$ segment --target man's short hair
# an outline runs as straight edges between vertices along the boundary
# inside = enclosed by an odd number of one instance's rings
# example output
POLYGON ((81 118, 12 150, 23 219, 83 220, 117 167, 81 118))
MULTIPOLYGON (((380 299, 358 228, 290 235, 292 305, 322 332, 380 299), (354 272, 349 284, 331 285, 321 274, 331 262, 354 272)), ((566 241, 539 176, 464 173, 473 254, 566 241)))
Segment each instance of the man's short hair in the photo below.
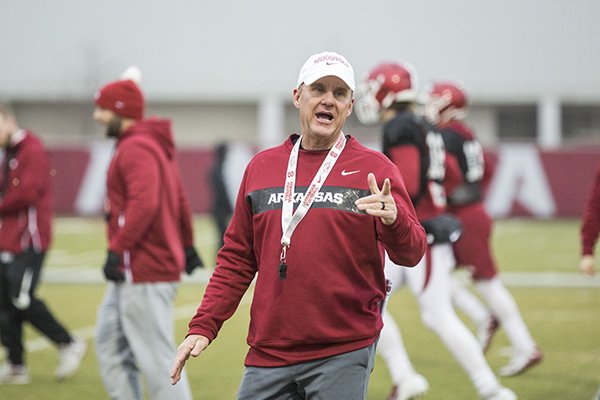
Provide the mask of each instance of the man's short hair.
POLYGON ((7 117, 15 117, 14 111, 10 103, 0 100, 0 114, 1 114, 7 117))

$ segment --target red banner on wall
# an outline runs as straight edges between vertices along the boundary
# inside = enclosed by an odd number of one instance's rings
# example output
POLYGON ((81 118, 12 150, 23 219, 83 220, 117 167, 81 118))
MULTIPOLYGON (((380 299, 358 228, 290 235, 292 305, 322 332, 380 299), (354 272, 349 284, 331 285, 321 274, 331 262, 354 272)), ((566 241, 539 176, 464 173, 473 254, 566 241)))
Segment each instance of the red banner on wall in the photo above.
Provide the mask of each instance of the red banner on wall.
MULTIPOLYGON (((488 152, 488 158, 493 167, 493 174, 487 190, 486 205, 491 214, 497 218, 516 216, 531 216, 541 218, 564 217, 580 217, 591 186, 600 156, 599 149, 566 149, 551 151, 542 151, 531 145, 514 144, 501 146, 497 151, 488 152)), ((49 149, 53 170, 55 194, 55 211, 59 214, 90 215, 102 213, 102 206, 105 193, 105 173, 111 155, 112 143, 95 144, 85 148, 59 148, 49 149)), ((210 212, 213 200, 213 191, 209 175, 214 158, 213 149, 181 149, 176 156, 184 184, 189 195, 193 212, 201 214, 210 212)), ((241 178, 243 166, 238 171, 241 178)))

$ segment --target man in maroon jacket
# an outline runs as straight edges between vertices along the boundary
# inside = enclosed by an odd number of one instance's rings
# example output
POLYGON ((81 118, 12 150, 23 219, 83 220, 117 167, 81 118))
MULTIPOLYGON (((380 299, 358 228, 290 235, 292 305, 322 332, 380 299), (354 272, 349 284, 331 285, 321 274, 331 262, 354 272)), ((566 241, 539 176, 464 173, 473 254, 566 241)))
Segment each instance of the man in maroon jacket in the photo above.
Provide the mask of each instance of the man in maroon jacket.
POLYGON ((25 363, 22 339, 24 320, 29 322, 58 346, 60 358, 55 375, 58 380, 63 380, 76 372, 87 349, 85 342, 74 339, 61 323, 57 321, 42 300, 36 297, 36 293, 44 258, 51 241, 51 181, 49 160, 40 140, 31 132, 19 128, 14 113, 8 105, 0 104, 0 146, 5 150, 0 179, 0 335, 1 341, 8 351, 8 362, 0 367, 0 384, 27 384, 30 379, 25 363))
POLYGON ((584 274, 592 277, 595 273, 595 248, 600 231, 600 164, 599 162, 594 182, 588 197, 582 218, 581 231, 581 257, 579 267, 584 274))
POLYGON ((337 53, 325 52, 311 56, 301 69, 293 97, 294 104, 299 111, 301 135, 293 134, 280 145, 259 153, 248 164, 240 188, 233 216, 217 258, 217 264, 197 312, 190 322, 188 336, 179 347, 171 375, 174 385, 179 380, 182 368, 189 356, 197 357, 216 337, 224 321, 233 315, 243 295, 256 277, 247 342, 250 348, 245 361, 245 371, 237 399, 302 399, 306 398, 359 400, 366 396, 368 380, 373 364, 375 345, 382 327, 381 308, 387 293, 383 266, 384 248, 399 264, 413 266, 422 258, 426 244, 425 233, 419 224, 399 172, 386 157, 361 145, 354 137, 341 131, 354 105, 354 73, 348 61, 337 53))
POLYGON ((172 306, 183 269, 189 273, 202 263, 194 247, 190 208, 175 160, 175 148, 169 120, 153 118, 143 119, 144 97, 136 82, 141 76, 139 69, 132 67, 126 71, 122 79, 105 85, 96 93, 94 118, 105 127, 107 136, 116 139, 115 151, 107 172, 106 216, 108 227, 108 252, 103 271, 108 283, 108 288, 98 314, 96 346, 100 371, 106 389, 112 399, 143 399, 142 382, 143 377, 151 399, 191 399, 191 392, 187 380, 179 387, 171 386, 166 378, 170 368, 170 360, 175 353, 172 306))

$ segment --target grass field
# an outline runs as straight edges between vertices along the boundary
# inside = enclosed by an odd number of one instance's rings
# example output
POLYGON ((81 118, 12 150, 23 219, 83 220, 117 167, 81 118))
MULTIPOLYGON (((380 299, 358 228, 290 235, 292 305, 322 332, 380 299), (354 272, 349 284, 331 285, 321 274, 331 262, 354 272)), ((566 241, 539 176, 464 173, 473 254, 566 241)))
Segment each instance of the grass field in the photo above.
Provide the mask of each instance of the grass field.
MULTIPOLYGON (((558 277, 559 285, 544 286, 535 281, 510 287, 524 317, 545 355, 543 363, 522 376, 501 380, 518 394, 520 399, 533 400, 591 400, 600 383, 600 284, 581 287, 560 287, 560 279, 577 272, 579 246, 578 220, 556 221, 506 220, 497 222, 494 239, 495 254, 504 273, 527 272, 558 277)), ((39 293, 60 319, 81 336, 87 338, 91 348, 79 372, 68 381, 61 383, 54 382, 53 375, 58 353, 31 329, 27 329, 28 362, 33 381, 30 385, 17 387, 3 386, 0 390, 0 400, 85 399, 107 399, 99 377, 93 345, 93 329, 97 308, 104 291, 104 285, 94 278, 87 283, 63 283, 60 279, 83 271, 94 277, 100 276, 99 266, 103 262, 106 244, 102 222, 98 219, 58 218, 56 224, 54 246, 48 257, 45 275, 48 281, 41 285, 39 293)), ((389 307, 401 326, 406 345, 416 368, 428 378, 431 387, 426 399, 470 400, 478 398, 467 377, 435 335, 426 329, 421 322, 415 301, 408 290, 402 290, 391 299, 389 307)), ((244 301, 233 318, 226 323, 218 338, 201 357, 188 363, 188 371, 195 399, 234 399, 243 369, 242 363, 247 349, 245 342, 250 301, 244 301)), ((201 297, 204 287, 200 280, 192 280, 182 285, 176 303, 176 335, 179 341, 185 333, 186 325, 201 297)), ((196 221, 197 243, 207 261, 214 260, 215 247, 214 230, 209 220, 199 217, 196 221)), ((371 378, 368 400, 386 399, 390 386, 390 379, 383 363, 379 358, 371 378)), ((506 363, 507 338, 500 332, 487 355, 490 365, 496 370, 506 363)), ((581 282, 598 283, 596 279, 581 282)))

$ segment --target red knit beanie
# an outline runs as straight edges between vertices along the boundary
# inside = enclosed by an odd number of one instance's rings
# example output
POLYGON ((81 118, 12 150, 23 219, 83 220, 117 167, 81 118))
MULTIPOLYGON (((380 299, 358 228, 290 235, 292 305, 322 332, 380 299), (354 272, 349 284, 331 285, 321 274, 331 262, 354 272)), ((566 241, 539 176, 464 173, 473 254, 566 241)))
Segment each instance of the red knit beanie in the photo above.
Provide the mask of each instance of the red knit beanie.
POLYGON ((139 120, 143 118, 144 112, 144 97, 138 85, 131 79, 121 79, 107 84, 98 91, 95 96, 95 104, 100 107, 111 110, 116 114, 123 117, 139 120))

